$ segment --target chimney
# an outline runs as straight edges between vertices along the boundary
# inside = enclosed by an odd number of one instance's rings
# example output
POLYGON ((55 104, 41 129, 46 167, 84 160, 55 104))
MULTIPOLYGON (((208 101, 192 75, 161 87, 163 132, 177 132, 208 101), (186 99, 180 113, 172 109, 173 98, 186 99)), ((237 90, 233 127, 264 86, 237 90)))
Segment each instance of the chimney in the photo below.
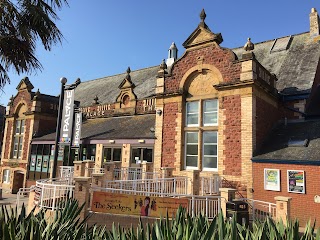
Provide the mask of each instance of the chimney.
POLYGON ((168 51, 168 60, 167 58, 166 63, 167 67, 169 67, 176 61, 178 53, 178 50, 174 42, 173 42, 170 47, 168 51))
POLYGON ((310 37, 313 38, 319 36, 319 16, 316 9, 314 8, 312 8, 311 11, 310 15, 309 13, 310 19, 310 37))

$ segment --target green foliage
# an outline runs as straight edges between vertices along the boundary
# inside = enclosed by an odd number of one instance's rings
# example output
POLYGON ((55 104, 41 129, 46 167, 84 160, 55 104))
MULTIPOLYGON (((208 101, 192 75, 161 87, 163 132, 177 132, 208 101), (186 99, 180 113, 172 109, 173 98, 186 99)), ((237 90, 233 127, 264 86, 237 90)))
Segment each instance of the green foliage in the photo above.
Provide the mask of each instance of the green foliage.
POLYGON ((63 37, 55 22, 59 19, 55 11, 62 9, 63 4, 68 4, 66 0, 19 0, 15 1, 5 0, 1 0, 0 3, 0 82, 0 89, 8 82, 10 81, 7 71, 11 69, 15 70, 18 74, 31 72, 32 70, 41 69, 42 67, 35 55, 35 51, 38 39, 46 50, 50 51, 53 45, 62 42, 63 37))
POLYGON ((2 206, 0 210, 0 239, 11 240, 54 240, 58 239, 69 240, 102 240, 106 239, 115 240, 151 240, 155 239, 164 240, 209 240, 213 239, 226 240, 288 240, 320 240, 320 228, 315 232, 315 224, 308 223, 305 228, 304 232, 299 233, 299 225, 298 221, 288 222, 285 225, 282 221, 276 222, 270 218, 263 222, 254 222, 251 228, 238 224, 235 218, 226 222, 222 214, 218 214, 215 218, 210 221, 201 214, 195 217, 191 217, 184 208, 179 208, 175 216, 170 220, 168 214, 166 217, 156 221, 152 224, 143 224, 141 219, 139 224, 135 230, 133 227, 125 229, 118 225, 113 224, 112 229, 108 230, 105 226, 88 226, 86 222, 88 219, 80 220, 79 215, 85 205, 79 207, 77 200, 71 200, 66 203, 66 208, 55 212, 53 217, 48 218, 44 209, 37 213, 33 210, 27 215, 24 205, 19 213, 16 208, 9 208, 2 206))

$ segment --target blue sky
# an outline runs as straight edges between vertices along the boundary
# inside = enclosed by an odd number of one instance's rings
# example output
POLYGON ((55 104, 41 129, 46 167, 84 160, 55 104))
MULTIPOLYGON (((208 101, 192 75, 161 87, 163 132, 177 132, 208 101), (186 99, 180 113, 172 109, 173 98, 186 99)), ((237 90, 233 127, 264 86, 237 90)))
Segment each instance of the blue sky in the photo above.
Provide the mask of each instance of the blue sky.
MULTIPOLYGON (((65 38, 62 44, 55 46, 51 52, 47 52, 39 45, 37 52, 37 56, 43 66, 43 70, 27 75, 35 88, 34 92, 39 88, 42 93, 53 95, 58 95, 60 90, 60 78, 64 76, 68 79, 68 83, 74 82, 78 77, 84 81, 125 72, 128 66, 133 70, 158 65, 166 58, 168 49, 174 40, 179 50, 179 57, 184 51, 182 44, 198 25, 200 13, 203 7, 207 13, 206 23, 214 33, 222 33, 224 41, 221 46, 231 48, 242 46, 246 43, 247 37, 251 37, 253 43, 274 39, 280 37, 309 31, 309 14, 313 6, 320 11, 320 2, 313 0, 270 0, 266 1, 258 0, 226 0, 222 1, 210 0, 183 0, 175 1, 163 0, 159 1, 145 0, 90 0, 69 0, 69 7, 65 7, 59 14, 61 20, 57 23, 65 38)), ((16 94, 16 87, 20 81, 26 74, 20 75, 10 72, 11 83, 6 85, 0 95, 0 104, 7 105, 10 96, 16 94)))

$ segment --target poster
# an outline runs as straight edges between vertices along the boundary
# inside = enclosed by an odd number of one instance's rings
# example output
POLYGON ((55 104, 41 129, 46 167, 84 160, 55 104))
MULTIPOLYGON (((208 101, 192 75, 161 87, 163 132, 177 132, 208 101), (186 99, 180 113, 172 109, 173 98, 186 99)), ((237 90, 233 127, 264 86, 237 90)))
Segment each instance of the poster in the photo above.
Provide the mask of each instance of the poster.
POLYGON ((280 191, 280 170, 278 169, 264 169, 264 189, 267 190, 276 191, 280 191))
POLYGON ((93 196, 91 208, 91 211, 96 212, 108 213, 112 214, 135 215, 143 216, 158 217, 162 216, 165 217, 168 210, 168 215, 171 216, 176 214, 176 212, 180 205, 185 208, 189 207, 188 206, 188 199, 184 198, 176 198, 145 196, 124 194, 120 194, 103 192, 93 192, 93 196))
POLYGON ((305 182, 304 171, 300 170, 289 170, 287 171, 288 185, 288 192, 297 193, 305 193, 305 182))
POLYGON ((35 171, 36 159, 36 155, 31 155, 30 170, 31 171, 35 171))
POLYGON ((42 168, 42 172, 47 172, 47 170, 49 162, 49 156, 43 156, 42 168))

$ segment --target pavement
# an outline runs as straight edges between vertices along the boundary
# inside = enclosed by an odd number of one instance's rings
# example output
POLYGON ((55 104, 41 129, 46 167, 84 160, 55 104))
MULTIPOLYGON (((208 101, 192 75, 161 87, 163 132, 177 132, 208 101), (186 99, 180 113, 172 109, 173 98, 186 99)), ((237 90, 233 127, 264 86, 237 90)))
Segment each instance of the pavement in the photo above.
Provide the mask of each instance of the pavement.
MULTIPOLYGON (((0 206, 5 205, 13 207, 16 207, 17 205, 17 194, 15 194, 3 192, 2 194, 2 198, 0 198, 0 206)), ((28 197, 26 196, 20 196, 19 200, 19 204, 18 208, 20 208, 22 205, 23 202, 26 205, 28 202, 28 197)))

